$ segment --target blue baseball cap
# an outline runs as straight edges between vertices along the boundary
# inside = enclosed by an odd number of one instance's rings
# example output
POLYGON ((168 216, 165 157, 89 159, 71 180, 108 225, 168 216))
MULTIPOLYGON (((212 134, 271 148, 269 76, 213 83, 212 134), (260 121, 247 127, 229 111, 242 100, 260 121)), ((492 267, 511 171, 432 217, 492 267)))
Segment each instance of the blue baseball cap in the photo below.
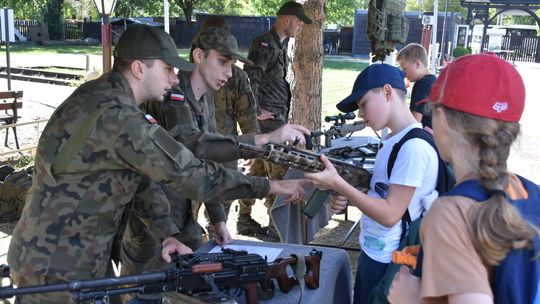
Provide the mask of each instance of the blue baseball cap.
POLYGON ((393 66, 382 63, 380 64, 373 64, 364 69, 358 76, 354 84, 352 92, 350 95, 337 104, 337 109, 343 112, 352 112, 358 109, 356 101, 365 95, 369 90, 382 87, 386 84, 390 85, 394 88, 406 91, 405 83, 404 79, 405 75, 401 70, 393 66))

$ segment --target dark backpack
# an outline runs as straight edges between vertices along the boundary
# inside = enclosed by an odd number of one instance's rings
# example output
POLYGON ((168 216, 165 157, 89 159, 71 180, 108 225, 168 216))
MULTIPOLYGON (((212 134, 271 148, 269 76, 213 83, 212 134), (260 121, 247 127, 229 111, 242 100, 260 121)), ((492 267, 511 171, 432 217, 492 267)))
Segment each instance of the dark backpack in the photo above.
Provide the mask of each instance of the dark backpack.
MULTIPOLYGON (((537 257, 540 251, 540 239, 537 235, 533 241, 533 248, 516 250, 511 251, 499 265, 493 268, 491 286, 494 296, 494 303, 507 303, 511 304, 540 303, 539 283, 540 273, 540 259, 537 257)), ((518 210, 523 218, 540 228, 540 188, 532 182, 522 177, 518 177, 528 194, 528 199, 514 200, 509 199, 510 203, 518 210)), ((459 184, 455 188, 444 194, 444 196, 458 195, 467 197, 480 202, 487 200, 488 195, 478 180, 469 180, 459 184)))
MULTIPOLYGON (((389 179, 399 152, 404 143, 413 138, 419 138, 424 140, 430 144, 436 152, 439 160, 438 173, 436 189, 440 194, 450 190, 455 183, 455 179, 451 171, 440 156, 432 135, 423 129, 417 128, 413 128, 399 141, 393 146, 389 158, 387 165, 387 175, 389 179)), ((416 246, 420 244, 419 233, 419 229, 421 222, 421 217, 412 222, 408 209, 407 208, 402 218, 402 231, 400 243, 397 250, 400 251, 407 247, 416 246)), ((387 269, 385 274, 370 294, 369 303, 388 303, 387 296, 392 282, 395 275, 399 270, 402 265, 391 262, 387 269)), ((418 258, 416 268, 419 277, 421 271, 421 258, 418 258)))
MULTIPOLYGON (((417 128, 413 128, 399 141, 393 146, 387 164, 387 173, 388 179, 390 179, 391 173, 401 147, 410 139, 418 138, 422 139, 431 145, 436 152, 439 160, 438 171, 437 184, 435 189, 441 194, 446 192, 454 186, 455 180, 453 174, 447 165, 441 158, 440 156, 432 135, 424 129, 417 128)), ((402 230, 401 241, 405 238, 407 232, 407 228, 411 223, 411 218, 407 207, 407 209, 402 217, 402 230)))

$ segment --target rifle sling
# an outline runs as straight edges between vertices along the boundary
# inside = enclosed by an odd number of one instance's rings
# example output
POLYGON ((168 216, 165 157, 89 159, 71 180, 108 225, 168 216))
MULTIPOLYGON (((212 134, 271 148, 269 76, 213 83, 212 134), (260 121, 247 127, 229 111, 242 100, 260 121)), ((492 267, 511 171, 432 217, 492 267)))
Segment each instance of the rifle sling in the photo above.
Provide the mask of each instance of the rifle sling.
POLYGON ((295 254, 291 255, 297 259, 296 263, 294 267, 294 275, 298 282, 300 287, 300 297, 298 303, 298 304, 302 303, 303 296, 304 292, 305 282, 304 277, 306 273, 306 264, 305 257, 301 255, 293 255, 295 254))
MULTIPOLYGON (((84 123, 77 128, 57 154, 51 166, 51 170, 53 174, 63 173, 75 156, 80 150, 87 139, 90 133, 97 121, 105 111, 114 106, 114 104, 111 104, 100 107, 92 112, 84 122, 84 123)), ((123 167, 118 166, 110 169, 122 169, 123 167)))

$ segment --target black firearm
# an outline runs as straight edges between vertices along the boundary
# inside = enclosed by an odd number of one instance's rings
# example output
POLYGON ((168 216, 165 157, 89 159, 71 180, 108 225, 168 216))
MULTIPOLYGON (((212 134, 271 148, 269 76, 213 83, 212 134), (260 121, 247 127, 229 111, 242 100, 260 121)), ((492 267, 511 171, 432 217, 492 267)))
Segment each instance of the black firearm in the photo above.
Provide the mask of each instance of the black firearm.
MULTIPOLYGON (((270 143, 262 145, 261 148, 246 144, 239 143, 239 147, 242 153, 270 162, 287 166, 309 172, 318 172, 322 171, 326 168, 320 159, 320 154, 295 148, 294 147, 270 143)), ((369 188, 369 184, 372 174, 362 167, 357 165, 348 163, 338 159, 327 157, 333 165, 340 176, 350 184, 357 188, 369 188)), ((304 213, 311 218, 319 211, 329 194, 327 191, 317 191, 316 189, 308 200, 304 208, 304 213)))
MULTIPOLYGON (((355 132, 363 130, 366 126, 363 121, 357 121, 350 124, 335 124, 325 131, 313 131, 311 134, 311 138, 319 138, 324 135, 324 147, 328 148, 332 146, 332 140, 338 138, 351 134, 355 132)), ((311 143, 314 141, 308 138, 307 137, 306 141, 311 143)), ((311 149, 310 144, 306 144, 307 148, 311 149)), ((320 139, 316 141, 320 142, 320 139)), ((319 143, 318 146, 322 146, 319 143)))
MULTIPOLYGON (((71 292, 74 302, 107 303, 112 296, 131 293, 147 294, 165 292, 177 292, 192 296, 210 291, 218 295, 236 297, 240 296, 244 289, 247 304, 256 304, 259 300, 258 288, 262 289, 261 294, 267 297, 273 296, 274 290, 273 277, 278 281, 278 285, 285 294, 298 282, 295 278, 290 278, 286 271, 280 271, 286 266, 296 264, 296 257, 278 259, 272 263, 267 263, 266 259, 256 254, 249 254, 245 251, 237 251, 223 248, 223 253, 198 253, 183 255, 173 255, 173 261, 162 271, 145 273, 134 275, 88 280, 75 280, 57 284, 31 286, 15 288, 11 285, 0 288, 0 299, 21 295, 54 292, 71 292)), ((323 252, 313 249, 309 256, 305 257, 306 271, 304 278, 307 288, 318 288, 319 282, 320 260, 323 252)), ((9 266, 1 265, 1 273, 4 278, 9 277, 9 266)))

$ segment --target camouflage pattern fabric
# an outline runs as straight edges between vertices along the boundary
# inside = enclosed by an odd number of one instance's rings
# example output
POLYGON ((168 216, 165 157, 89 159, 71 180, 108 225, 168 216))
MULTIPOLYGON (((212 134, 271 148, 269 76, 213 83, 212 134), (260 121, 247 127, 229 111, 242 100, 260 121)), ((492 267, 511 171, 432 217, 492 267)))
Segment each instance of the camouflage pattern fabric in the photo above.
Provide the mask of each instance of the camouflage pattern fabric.
MULTIPOLYGON (((160 183, 193 199, 208 201, 254 196, 261 197, 269 192, 269 184, 267 180, 250 178, 210 162, 202 162, 158 125, 154 123, 136 107, 133 93, 127 81, 120 73, 113 70, 96 80, 88 82, 79 87, 52 115, 40 138, 36 154, 34 178, 22 216, 14 230, 7 257, 12 270, 27 281, 34 281, 45 276, 50 283, 58 283, 75 279, 93 279, 103 277, 110 273, 112 243, 127 205, 140 190, 146 190, 157 195, 143 205, 136 205, 137 211, 149 219, 147 223, 155 238, 161 240, 179 232, 169 215, 170 209, 166 198, 155 184, 160 183), (68 164, 64 171, 53 174, 51 168, 56 156, 76 129, 85 121, 86 116, 104 106, 110 107, 97 121, 81 148, 68 164), (145 175, 154 181, 140 187, 145 175)), ((25 286, 24 281, 14 281, 19 286, 25 286)))
POLYGON ((275 28, 255 38, 252 43, 247 58, 255 64, 251 65, 245 65, 244 69, 248 74, 255 97, 258 103, 259 108, 265 109, 276 114, 275 120, 280 121, 282 124, 287 122, 290 108, 291 93, 289 84, 286 80, 288 66, 287 47, 287 43, 281 43, 275 28))
MULTIPOLYGON (((232 72, 232 76, 227 82, 225 86, 214 93, 214 102, 216 115, 215 115, 218 132, 223 135, 238 135, 238 124, 240 127, 242 134, 259 133, 259 127, 257 119, 257 104, 252 91, 246 72, 241 69, 237 66, 233 64, 232 72)), ((238 161, 233 161, 226 164, 227 168, 236 169, 238 166, 238 161)), ((225 203, 225 214, 228 216, 231 203, 233 202, 229 201, 225 203)), ((239 209, 242 211, 242 204, 239 209)))
POLYGON ((2 182, 0 180, 0 221, 11 222, 18 220, 24 207, 26 200, 28 191, 32 184, 32 167, 9 173, 2 182))
MULTIPOLYGON (((208 159, 224 163, 236 160, 241 157, 237 147, 239 141, 254 144, 254 134, 246 134, 239 136, 224 136, 217 133, 213 96, 211 92, 204 94, 200 100, 196 100, 190 82, 190 73, 181 71, 178 75, 180 83, 173 87, 171 94, 163 103, 143 103, 143 110, 159 118, 159 123, 178 141, 182 143, 192 151, 197 156, 203 159, 208 159)), ((152 270, 161 269, 163 263, 159 257, 160 252, 151 244, 155 243, 141 221, 139 215, 135 214, 130 220, 122 245, 121 261, 129 266, 122 270, 122 274, 131 274, 152 270)), ((194 250, 202 245, 202 232, 193 214, 193 207, 197 200, 192 200, 182 194, 163 187, 171 205, 172 217, 180 231, 179 240, 194 250)), ((203 200, 209 212, 211 222, 215 223, 226 220, 223 208, 223 199, 216 199, 211 202, 203 200)))
POLYGON ((225 86, 214 93, 215 116, 218 132, 223 135, 238 135, 237 127, 239 124, 242 134, 259 133, 259 128, 257 120, 257 105, 246 73, 241 69, 233 64, 232 76, 227 82, 225 86))
MULTIPOLYGON (((248 175, 253 176, 265 177, 266 175, 265 162, 260 159, 255 159, 249 170, 248 175)), ((252 206, 256 203, 256 200, 251 198, 242 199, 238 200, 240 208, 239 209, 239 217, 243 215, 250 215, 252 210, 252 206)), ((268 198, 265 200, 269 200, 268 198)))

